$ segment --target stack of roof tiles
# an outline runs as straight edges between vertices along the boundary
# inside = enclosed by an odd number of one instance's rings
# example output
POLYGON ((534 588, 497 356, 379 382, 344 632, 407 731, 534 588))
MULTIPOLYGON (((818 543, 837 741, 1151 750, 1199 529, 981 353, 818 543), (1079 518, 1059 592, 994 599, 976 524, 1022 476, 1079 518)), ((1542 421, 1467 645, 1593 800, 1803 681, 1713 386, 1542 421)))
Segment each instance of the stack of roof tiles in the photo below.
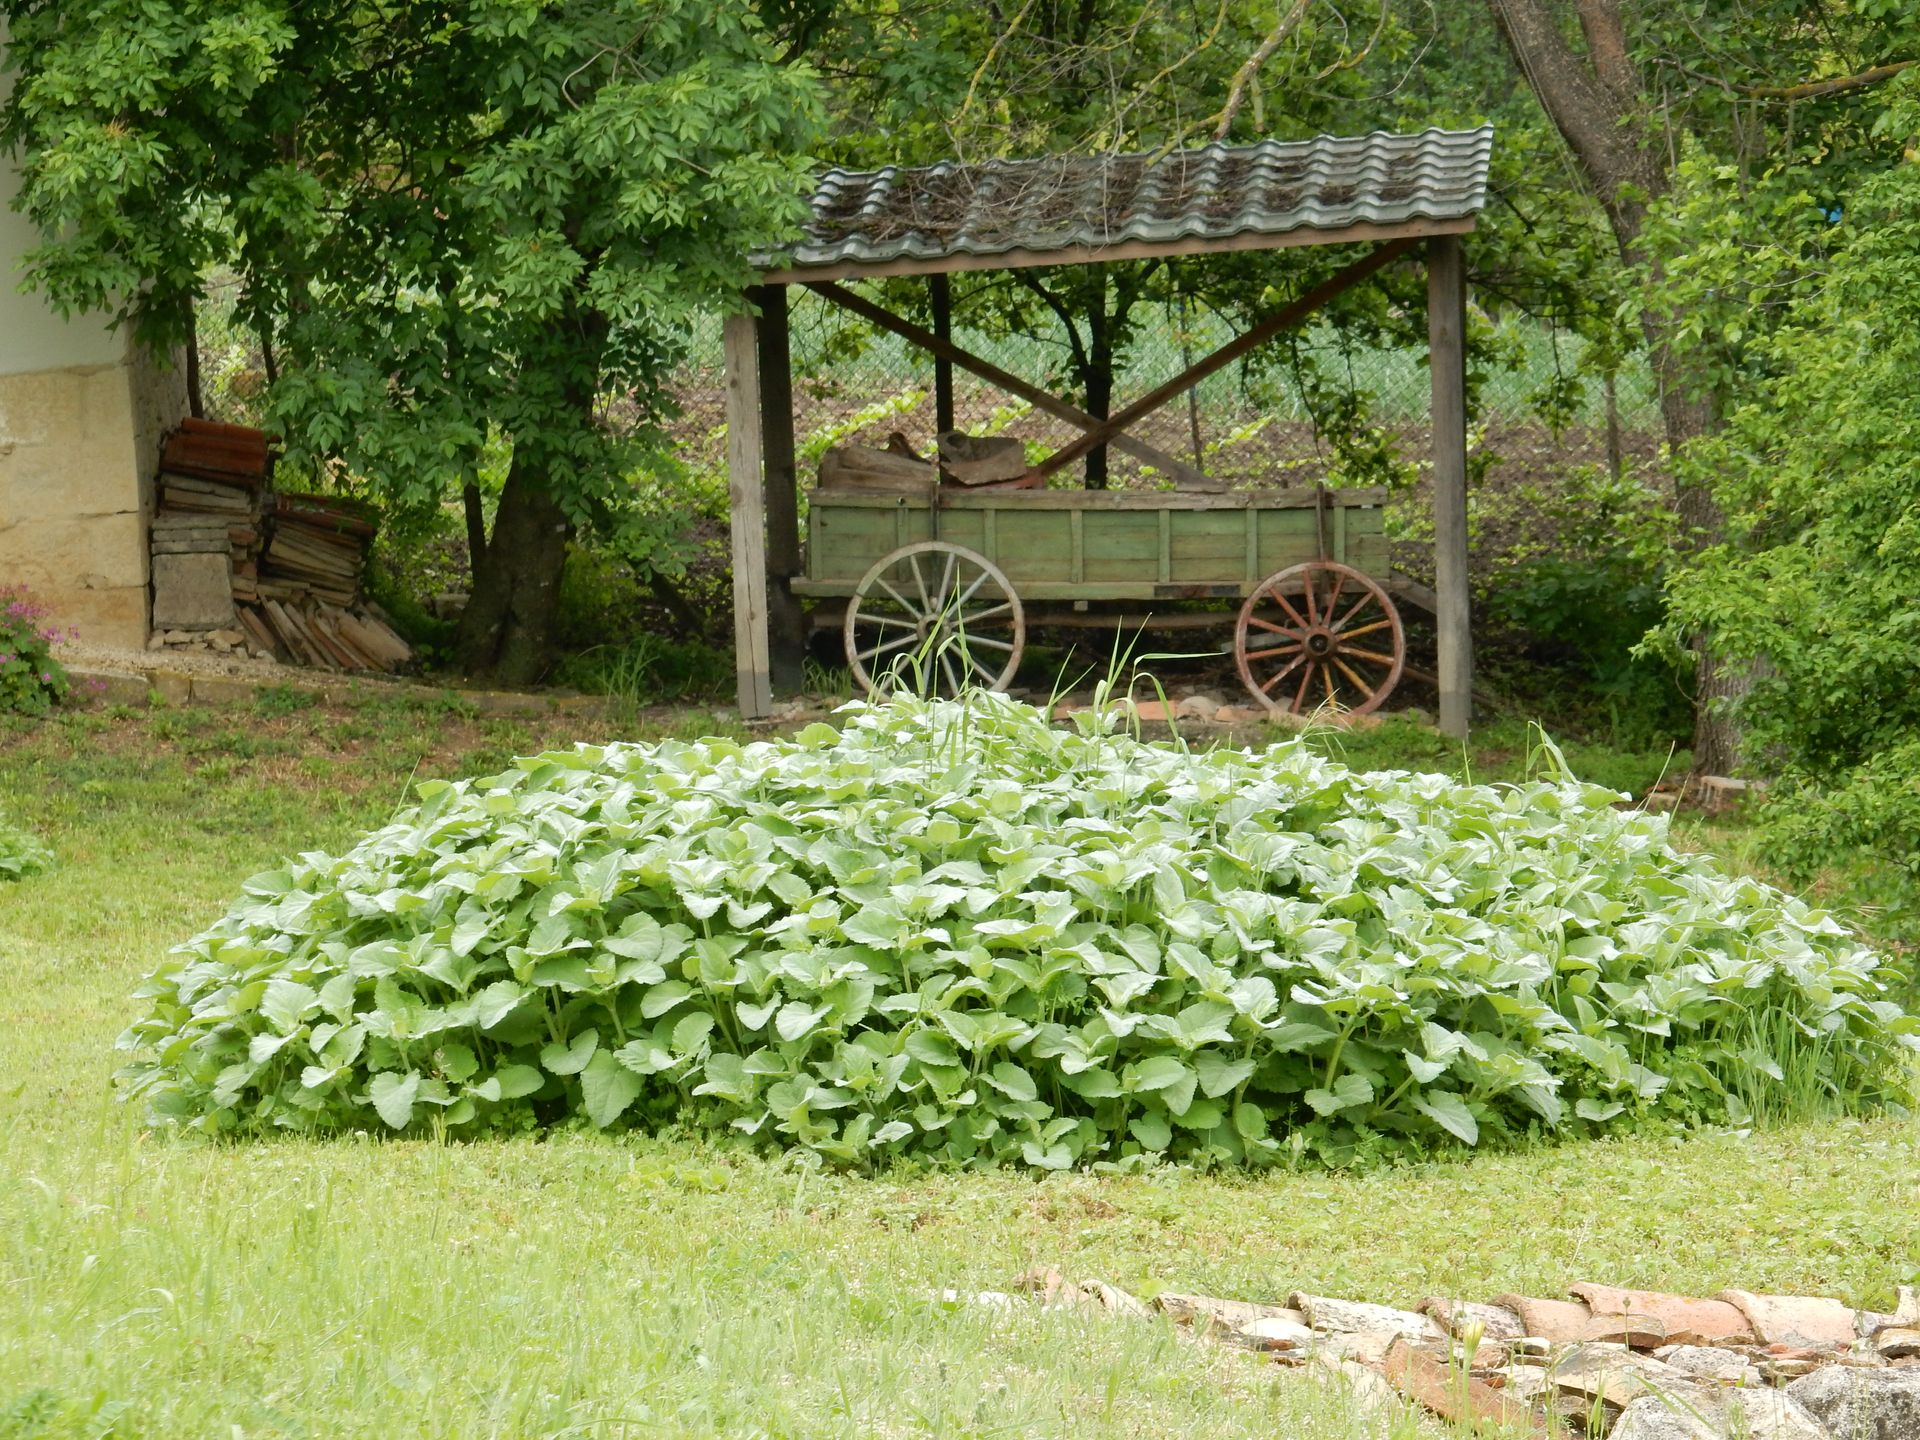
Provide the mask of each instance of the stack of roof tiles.
POLYGON ((324 669, 392 671, 410 662, 411 649, 368 605, 360 591, 366 555, 377 529, 362 507, 329 497, 279 494, 270 489, 272 457, 264 431, 188 418, 164 441, 150 545, 154 557, 156 645, 251 652, 324 669), (224 557, 225 578, 204 558, 213 554, 224 557))

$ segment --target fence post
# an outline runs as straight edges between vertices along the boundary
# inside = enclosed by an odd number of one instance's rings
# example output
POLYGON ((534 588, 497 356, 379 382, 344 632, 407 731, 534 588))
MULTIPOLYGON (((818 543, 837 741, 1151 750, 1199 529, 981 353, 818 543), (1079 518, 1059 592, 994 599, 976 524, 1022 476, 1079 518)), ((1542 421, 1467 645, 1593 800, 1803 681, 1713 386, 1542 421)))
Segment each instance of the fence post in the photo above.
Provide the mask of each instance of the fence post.
POLYGON ((1465 275, 1461 243, 1457 235, 1435 236, 1428 243, 1428 284, 1431 409, 1438 656, 1439 726, 1446 735, 1464 739, 1470 727, 1472 679, 1466 490, 1466 424, 1464 394, 1465 275))

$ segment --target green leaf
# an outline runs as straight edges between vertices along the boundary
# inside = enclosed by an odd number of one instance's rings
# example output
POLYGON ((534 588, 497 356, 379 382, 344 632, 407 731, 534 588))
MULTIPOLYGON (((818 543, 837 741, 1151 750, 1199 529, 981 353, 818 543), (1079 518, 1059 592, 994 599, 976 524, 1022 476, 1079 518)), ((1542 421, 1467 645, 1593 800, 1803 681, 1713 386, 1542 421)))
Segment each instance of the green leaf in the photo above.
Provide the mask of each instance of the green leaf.
POLYGON ((601 1129, 609 1126, 630 1107, 641 1091, 642 1078, 618 1062, 611 1053, 603 1051, 594 1056, 580 1076, 585 1110, 593 1123, 601 1129))
POLYGON ((1429 1091, 1413 1097, 1412 1104, 1419 1111, 1447 1131, 1468 1145, 1476 1145, 1479 1137, 1478 1123, 1462 1098, 1453 1092, 1429 1091))
POLYGON ((1018 1064, 1003 1061, 994 1065, 987 1076, 988 1082, 1003 1093, 1016 1100, 1031 1101, 1037 1099, 1038 1091, 1032 1076, 1018 1064))
POLYGON ((397 1130, 405 1128, 411 1121, 420 1085, 420 1075, 412 1072, 389 1072, 376 1073, 369 1086, 369 1098, 380 1117, 390 1127, 397 1130))
POLYGON ((673 1053, 677 1056, 688 1056, 704 1051, 715 1024, 714 1017, 706 1011, 695 1011, 681 1018, 674 1026, 671 1045, 673 1053))
POLYGON ((474 998, 474 1022, 484 1029, 495 1027, 516 1009, 525 993, 518 984, 511 980, 500 980, 486 986, 474 998))
POLYGON ((1147 1112, 1136 1117, 1130 1122, 1129 1131, 1147 1152, 1162 1153, 1172 1144, 1173 1132, 1167 1116, 1157 1112, 1147 1112))
POLYGON ((1349 1071, 1338 1079, 1331 1090, 1318 1088, 1307 1090, 1303 1098, 1320 1115, 1329 1115, 1370 1103, 1374 1097, 1373 1086, 1365 1077, 1349 1071))
POLYGON ((1197 1071, 1171 1056, 1154 1056, 1127 1067, 1123 1073, 1128 1092, 1159 1092, 1172 1114, 1179 1115, 1192 1103, 1198 1082, 1197 1071))
POLYGON ((1210 1098, 1216 1098, 1236 1088, 1253 1075, 1257 1063, 1249 1058, 1230 1058, 1217 1051, 1208 1050, 1196 1053, 1193 1058, 1201 1093, 1210 1098))
POLYGON ((319 996, 310 986, 280 977, 273 977, 268 980, 260 1006, 260 1013, 284 1035, 295 1030, 309 1009, 317 1004, 319 996))
POLYGON ((830 1013, 831 1006, 811 1006, 799 1001, 791 1001, 781 1008, 774 1022, 775 1031, 781 1041, 791 1043, 812 1032, 819 1021, 830 1013))
POLYGON ((691 997, 692 991, 690 986, 680 981, 670 981, 650 988, 642 1000, 641 1011, 644 1018, 655 1019, 666 1014, 671 1010, 691 997))
POLYGON ((597 1031, 587 1028, 575 1035, 568 1044, 551 1043, 543 1047, 540 1056, 541 1064, 551 1073, 564 1076, 576 1075, 583 1071, 596 1051, 600 1038, 597 1031))
POLYGON ((905 1042, 905 1052, 923 1065, 946 1067, 957 1066, 961 1063, 958 1049, 947 1035, 937 1030, 923 1029, 910 1033, 905 1042))

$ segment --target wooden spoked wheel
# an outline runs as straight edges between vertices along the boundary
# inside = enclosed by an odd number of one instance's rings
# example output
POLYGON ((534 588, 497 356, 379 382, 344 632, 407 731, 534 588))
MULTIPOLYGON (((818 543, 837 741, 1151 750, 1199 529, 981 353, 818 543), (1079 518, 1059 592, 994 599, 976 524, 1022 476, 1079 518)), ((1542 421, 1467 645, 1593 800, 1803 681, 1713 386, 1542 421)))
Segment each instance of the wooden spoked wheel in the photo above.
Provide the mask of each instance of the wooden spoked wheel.
POLYGON ((903 546, 879 560, 862 578, 847 609, 844 624, 846 654, 854 677, 868 693, 896 690, 954 697, 968 685, 1003 691, 1014 677, 1023 651, 1025 631, 1023 607, 1007 577, 993 563, 970 549, 940 541, 925 541, 903 546))
POLYGON ((1325 708, 1352 714, 1373 712, 1394 688, 1403 670, 1405 646, 1400 618, 1391 597, 1364 573, 1331 561, 1314 561, 1278 572, 1262 582, 1241 608, 1235 631, 1235 653, 1239 672, 1248 690, 1269 709, 1301 715, 1325 708))

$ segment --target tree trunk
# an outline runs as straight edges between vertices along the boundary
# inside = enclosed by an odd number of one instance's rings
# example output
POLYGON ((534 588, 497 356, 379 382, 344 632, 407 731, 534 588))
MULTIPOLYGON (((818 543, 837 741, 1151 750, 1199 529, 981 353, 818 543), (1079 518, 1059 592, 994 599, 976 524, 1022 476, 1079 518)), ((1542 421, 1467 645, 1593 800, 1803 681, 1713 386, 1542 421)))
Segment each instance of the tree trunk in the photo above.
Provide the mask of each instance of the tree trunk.
MULTIPOLYGON (((1106 286, 1104 268, 1095 270, 1100 281, 1090 297, 1088 308, 1089 339, 1087 372, 1084 378, 1087 410, 1095 419, 1104 420, 1111 416, 1114 378, 1114 351, 1106 307, 1106 286)), ((1103 490, 1109 487, 1109 449, 1103 445, 1089 452, 1085 458, 1085 485, 1086 489, 1103 490)))
MULTIPOLYGON (((1583 57, 1570 47, 1556 7, 1547 0, 1487 0, 1492 18, 1536 97, 1566 141, 1608 219, 1622 259, 1631 264, 1645 259, 1639 239, 1649 204, 1668 191, 1670 179, 1653 108, 1629 59, 1619 0, 1574 0, 1586 51, 1583 57)), ((1689 442, 1712 431, 1719 420, 1714 399, 1691 381, 1668 341, 1683 318, 1642 311, 1642 328, 1659 385, 1664 430, 1670 457, 1677 458, 1689 442)), ((1745 673, 1720 666, 1705 635, 1695 637, 1696 669, 1694 761, 1695 773, 1726 774, 1736 765, 1739 737, 1723 702, 1745 690, 1745 673)), ((1717 541, 1723 532, 1723 519, 1709 490, 1698 484, 1680 484, 1675 493, 1680 547, 1691 550, 1717 541)))
POLYGON ((458 660, 464 673, 512 685, 528 685, 541 679, 551 664, 560 586, 572 526, 547 488, 534 460, 516 449, 498 506, 492 534, 478 563, 473 593, 462 616, 456 643, 458 660))

